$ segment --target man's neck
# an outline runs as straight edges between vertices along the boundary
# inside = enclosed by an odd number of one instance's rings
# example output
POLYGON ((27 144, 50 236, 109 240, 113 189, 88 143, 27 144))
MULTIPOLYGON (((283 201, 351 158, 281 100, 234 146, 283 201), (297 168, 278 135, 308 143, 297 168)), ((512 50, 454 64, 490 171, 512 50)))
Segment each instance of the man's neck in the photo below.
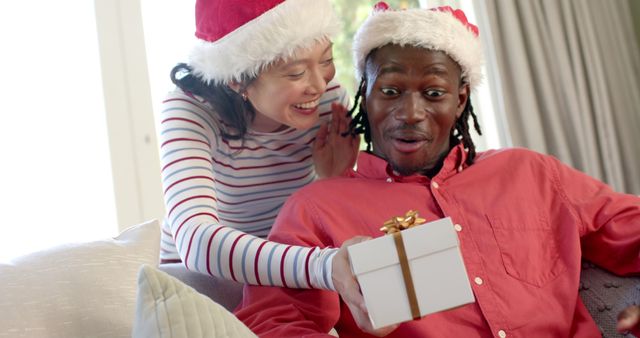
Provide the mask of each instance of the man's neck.
POLYGON ((435 166, 422 172, 421 174, 430 178, 432 178, 437 175, 442 168, 443 167, 444 159, 447 155, 445 153, 445 157, 441 157, 437 162, 435 166))
POLYGON ((448 155, 455 146, 455 144, 451 142, 450 141, 448 149, 442 152, 439 157, 435 164, 430 168, 428 168, 422 171, 421 174, 427 177, 432 178, 438 174, 442 168, 445 160, 448 155))

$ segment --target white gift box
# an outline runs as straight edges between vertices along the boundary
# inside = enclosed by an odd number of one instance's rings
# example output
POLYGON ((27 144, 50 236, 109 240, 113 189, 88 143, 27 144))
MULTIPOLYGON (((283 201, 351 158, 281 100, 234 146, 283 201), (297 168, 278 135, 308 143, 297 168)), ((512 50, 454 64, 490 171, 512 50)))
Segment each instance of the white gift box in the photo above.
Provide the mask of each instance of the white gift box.
MULTIPOLYGON (((408 265, 413 283, 420 316, 453 308, 475 301, 459 247, 458 236, 449 217, 410 228, 400 232, 404 244, 408 265)), ((373 327, 378 328, 411 320, 413 319, 410 302, 393 235, 386 235, 375 239, 349 246, 348 250, 353 271, 360 285, 373 327)))

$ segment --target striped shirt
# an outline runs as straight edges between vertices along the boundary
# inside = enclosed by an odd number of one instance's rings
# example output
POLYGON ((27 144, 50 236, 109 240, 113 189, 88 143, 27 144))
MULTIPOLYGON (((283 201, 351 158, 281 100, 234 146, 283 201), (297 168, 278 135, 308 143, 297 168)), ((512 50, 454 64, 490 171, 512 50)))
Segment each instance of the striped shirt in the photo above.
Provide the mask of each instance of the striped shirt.
POLYGON ((343 87, 332 81, 319 101, 320 121, 308 130, 287 129, 272 133, 263 133, 249 130, 244 140, 223 140, 219 129, 223 123, 207 103, 178 89, 170 93, 163 103, 160 133, 163 190, 167 213, 162 232, 161 257, 162 262, 181 261, 190 269, 248 284, 305 288, 333 289, 331 278, 331 262, 337 248, 312 248, 279 244, 264 240, 285 200, 294 192, 316 178, 312 157, 312 145, 320 124, 331 119, 331 102, 339 102, 346 106, 349 100, 343 87))

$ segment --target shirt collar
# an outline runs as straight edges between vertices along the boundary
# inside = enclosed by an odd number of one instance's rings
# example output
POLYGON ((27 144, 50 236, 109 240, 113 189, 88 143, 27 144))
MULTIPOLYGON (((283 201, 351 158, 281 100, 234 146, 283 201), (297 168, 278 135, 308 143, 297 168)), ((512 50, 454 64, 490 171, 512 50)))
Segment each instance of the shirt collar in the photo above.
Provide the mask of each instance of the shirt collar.
MULTIPOLYGON (((365 152, 361 152, 358 157, 357 168, 354 176, 359 177, 382 180, 391 180, 399 182, 412 182, 431 181, 428 177, 419 174, 415 174, 410 176, 402 176, 392 170, 391 166, 383 159, 375 155, 365 152)), ((442 169, 436 176, 439 180, 444 180, 462 171, 467 167, 466 162, 468 154, 461 142, 451 150, 445 159, 442 169)))

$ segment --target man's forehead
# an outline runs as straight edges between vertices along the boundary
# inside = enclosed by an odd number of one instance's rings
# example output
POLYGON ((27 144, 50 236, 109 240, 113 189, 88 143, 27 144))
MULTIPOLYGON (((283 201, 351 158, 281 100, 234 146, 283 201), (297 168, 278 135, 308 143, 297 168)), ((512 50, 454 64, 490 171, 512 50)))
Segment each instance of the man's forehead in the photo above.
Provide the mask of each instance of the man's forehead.
POLYGON ((368 62, 378 76, 393 73, 406 73, 411 67, 413 71, 417 67, 421 68, 422 73, 426 75, 432 74, 435 75, 448 75, 454 70, 460 71, 460 66, 445 53, 441 51, 432 50, 420 47, 392 45, 387 45, 376 50, 368 62))
MULTIPOLYGON (((398 63, 394 61, 381 62, 383 63, 378 64, 377 71, 378 76, 382 76, 386 74, 392 74, 394 73, 405 74, 409 72, 409 68, 404 65, 398 63)), ((423 75, 433 75, 446 76, 450 74, 450 70, 444 63, 438 62, 424 66, 421 70, 423 75)))

